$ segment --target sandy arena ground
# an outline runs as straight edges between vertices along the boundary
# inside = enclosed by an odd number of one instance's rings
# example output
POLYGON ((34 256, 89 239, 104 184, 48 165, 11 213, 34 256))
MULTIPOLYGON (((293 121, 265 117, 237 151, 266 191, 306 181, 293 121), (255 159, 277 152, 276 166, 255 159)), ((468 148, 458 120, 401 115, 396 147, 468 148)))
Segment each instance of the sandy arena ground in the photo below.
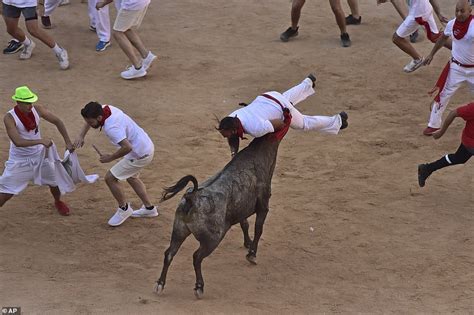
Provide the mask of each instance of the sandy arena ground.
MULTIPOLYGON (((240 230, 236 225, 204 264, 205 298, 198 301, 193 297, 194 275, 191 256, 198 243, 190 236, 172 263, 163 297, 151 292, 162 267, 163 253, 169 244, 174 213, 179 197, 161 204, 158 219, 131 219, 118 228, 110 228, 106 223, 117 207, 103 180, 93 185, 83 186, 65 197, 72 210, 71 217, 61 217, 53 207, 47 187, 31 187, 1 208, 0 233, 0 306, 21 306, 24 314, 72 314, 343 313, 474 313, 474 262, 473 163, 441 170, 428 179, 425 189, 417 186, 416 170, 419 163, 435 160, 457 148, 463 123, 458 120, 439 142, 421 135, 429 114, 429 92, 450 54, 447 50, 440 51, 431 65, 407 76, 401 69, 410 59, 393 45, 390 37, 401 21, 390 3, 377 7, 374 0, 361 1, 362 25, 348 27, 354 45, 348 49, 340 48, 339 33, 327 1, 308 1, 303 11, 299 38, 283 44, 278 35, 289 26, 290 3, 286 0, 174 1, 152 1, 141 31, 143 40, 160 57, 145 79, 125 82, 118 76, 128 61, 115 42, 106 52, 95 53, 96 35, 88 30, 87 4, 74 0, 71 5, 58 8, 52 17, 55 28, 48 31, 70 54, 71 70, 61 71, 52 52, 39 42, 31 60, 21 62, 16 55, 1 55, 0 94, 2 113, 12 108, 10 97, 15 87, 26 84, 39 94, 39 104, 46 104, 64 120, 73 138, 83 125, 79 110, 90 100, 116 105, 126 111, 149 133, 156 145, 155 161, 141 174, 154 201, 158 202, 163 186, 168 186, 186 174, 194 174, 201 182, 221 169, 229 159, 227 144, 215 130, 214 114, 220 117, 233 111, 239 102, 250 102, 257 94, 269 90, 284 90, 300 82, 310 71, 318 74, 317 93, 298 107, 305 113, 331 115, 345 109, 350 117, 350 127, 337 136, 291 131, 281 144, 273 181, 273 196, 258 254, 258 266, 251 266, 246 260, 240 230)), ((103 135, 90 131, 85 148, 78 151, 84 170, 103 176, 112 164, 102 165, 90 144, 100 145, 105 152, 114 150, 103 135)), ((450 109, 473 99, 464 86, 451 101, 450 109)), ((0 160, 8 159, 8 138, 1 123, 0 160)), ((52 126, 44 122, 41 131, 64 148, 63 142, 52 126)), ((453 18, 455 0, 442 0, 443 14, 453 18)), ((425 39, 415 46, 426 55, 433 45, 425 39)), ((0 30, 2 44, 10 40, 2 23, 0 30)), ((126 188, 134 207, 140 207, 139 200, 126 188)))

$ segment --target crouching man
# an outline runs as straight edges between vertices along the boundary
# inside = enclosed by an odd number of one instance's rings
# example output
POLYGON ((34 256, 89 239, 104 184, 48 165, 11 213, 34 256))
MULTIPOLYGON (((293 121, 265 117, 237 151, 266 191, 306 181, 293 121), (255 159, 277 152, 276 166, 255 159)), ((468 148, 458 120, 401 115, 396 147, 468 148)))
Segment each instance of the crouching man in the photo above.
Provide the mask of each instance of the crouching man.
POLYGON ((118 203, 118 208, 115 213, 107 223, 111 226, 120 226, 128 217, 153 217, 158 216, 157 208, 151 203, 144 184, 138 177, 141 170, 152 162, 154 154, 154 144, 148 135, 140 126, 121 110, 113 106, 107 105, 102 105, 96 102, 89 102, 80 112, 86 123, 82 129, 80 135, 73 145, 76 147, 82 147, 84 143, 84 139, 90 127, 97 129, 103 129, 110 142, 119 149, 111 154, 104 154, 100 153, 100 163, 108 163, 121 158, 106 174, 105 180, 110 190, 118 203), (143 206, 134 212, 127 200, 119 180, 126 180, 136 193, 143 203, 143 206))

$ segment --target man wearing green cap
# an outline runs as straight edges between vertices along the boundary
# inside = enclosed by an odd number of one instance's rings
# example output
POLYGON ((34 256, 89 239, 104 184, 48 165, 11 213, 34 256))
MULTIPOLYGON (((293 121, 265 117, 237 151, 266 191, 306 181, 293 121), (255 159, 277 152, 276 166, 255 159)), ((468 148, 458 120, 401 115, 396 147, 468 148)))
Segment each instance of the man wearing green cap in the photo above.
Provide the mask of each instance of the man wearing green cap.
POLYGON ((0 180, 0 207, 4 205, 9 199, 18 194, 25 189, 31 180, 38 185, 48 185, 55 201, 55 207, 61 215, 69 215, 69 209, 65 203, 60 200, 61 194, 55 179, 53 164, 45 161, 45 156, 43 153, 43 147, 49 148, 53 143, 51 139, 42 139, 39 129, 40 117, 55 125, 64 139, 67 149, 72 152, 73 146, 63 122, 59 118, 44 107, 39 105, 32 106, 39 98, 26 86, 22 86, 17 88, 12 98, 16 102, 16 106, 8 112, 4 117, 4 122, 10 141, 9 159, 5 164, 5 168, 0 180))

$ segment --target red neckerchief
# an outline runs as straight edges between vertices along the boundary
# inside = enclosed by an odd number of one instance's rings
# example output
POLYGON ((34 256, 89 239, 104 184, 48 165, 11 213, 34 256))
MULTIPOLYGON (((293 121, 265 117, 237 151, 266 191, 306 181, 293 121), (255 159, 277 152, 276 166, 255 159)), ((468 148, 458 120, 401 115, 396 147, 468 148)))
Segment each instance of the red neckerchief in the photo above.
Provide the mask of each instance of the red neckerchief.
POLYGON ((106 119, 111 116, 111 111, 108 105, 105 105, 103 108, 103 112, 102 119, 99 123, 102 129, 103 125, 104 127, 105 121, 106 119))
POLYGON ((453 36, 458 40, 462 39, 465 35, 467 32, 469 28, 469 26, 473 18, 473 15, 471 15, 463 22, 461 22, 456 19, 453 26, 453 36))
POLYGON ((284 127, 281 129, 273 133, 275 137, 278 141, 282 140, 284 136, 285 136, 289 129, 290 124, 292 119, 292 116, 289 109, 283 106, 279 100, 275 98, 268 94, 262 94, 262 96, 266 98, 271 100, 276 103, 280 106, 283 112, 284 122, 284 127))
POLYGON ((26 113, 22 112, 17 105, 17 106, 14 107, 14 111, 22 123, 25 128, 28 132, 37 129, 37 125, 33 111, 26 113))
POLYGON ((425 28, 428 39, 432 42, 435 43, 440 36, 442 34, 432 32, 428 22, 424 20, 423 19, 422 17, 418 17, 414 19, 417 23, 425 28))
POLYGON ((244 139, 248 139, 244 137, 244 130, 242 125, 240 119, 238 119, 237 134, 238 137, 243 140, 244 139))

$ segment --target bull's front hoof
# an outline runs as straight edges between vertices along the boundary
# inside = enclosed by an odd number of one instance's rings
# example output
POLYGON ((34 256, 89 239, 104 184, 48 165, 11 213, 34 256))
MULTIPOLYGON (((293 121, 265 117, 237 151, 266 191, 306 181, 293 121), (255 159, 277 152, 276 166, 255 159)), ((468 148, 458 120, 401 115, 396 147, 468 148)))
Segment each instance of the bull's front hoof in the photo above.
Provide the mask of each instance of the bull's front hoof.
POLYGON ((249 260, 247 261, 254 265, 258 264, 256 262, 256 256, 253 254, 250 253, 246 255, 246 259, 249 260))
POLYGON ((161 295, 163 292, 164 288, 164 284, 163 284, 159 282, 158 281, 155 285, 154 289, 154 293, 158 295, 161 295))
POLYGON ((202 299, 204 292, 203 293, 203 288, 199 287, 196 287, 194 290, 194 294, 197 299, 202 299))

